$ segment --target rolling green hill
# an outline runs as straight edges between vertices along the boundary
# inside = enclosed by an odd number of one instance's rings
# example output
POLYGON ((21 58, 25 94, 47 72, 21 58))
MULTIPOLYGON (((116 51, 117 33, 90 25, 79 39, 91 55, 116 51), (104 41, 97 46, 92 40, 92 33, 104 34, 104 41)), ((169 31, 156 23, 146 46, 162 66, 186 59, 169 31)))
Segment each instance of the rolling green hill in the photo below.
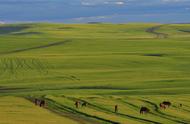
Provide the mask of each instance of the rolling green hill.
MULTIPOLYGON (((33 23, 29 24, 7 24, 0 25, 0 95, 2 100, 7 99, 8 102, 20 101, 20 104, 26 105, 29 99, 41 97, 46 100, 48 104, 47 108, 50 112, 45 109, 40 110, 43 116, 51 116, 50 121, 53 117, 62 123, 66 120, 68 124, 78 123, 85 124, 96 124, 109 123, 114 124, 118 123, 125 124, 142 124, 146 123, 163 124, 177 124, 181 123, 186 124, 190 123, 190 70, 190 24, 138 24, 134 23, 128 24, 60 24, 38 23, 33 23), (76 100, 89 102, 88 107, 76 109, 74 105, 76 100), (159 108, 159 103, 164 101, 170 101, 173 105, 164 111, 159 108), (141 106, 145 106, 150 109, 150 113, 145 115, 140 115, 139 112, 141 106), (114 114, 114 106, 119 105, 119 112, 114 114), (178 106, 183 103, 183 107, 178 106)), ((17 118, 16 124, 24 123, 18 119, 28 113, 27 118, 32 117, 28 120, 31 124, 40 123, 38 120, 30 122, 34 115, 27 108, 23 108, 24 113, 15 111, 17 105, 11 107, 15 110, 13 120, 17 118)), ((3 113, 9 117, 10 113, 6 110, 2 113, 0 112, 0 124, 4 124, 6 119, 1 119, 3 113)), ((42 118, 42 122, 46 123, 46 118, 42 118)))

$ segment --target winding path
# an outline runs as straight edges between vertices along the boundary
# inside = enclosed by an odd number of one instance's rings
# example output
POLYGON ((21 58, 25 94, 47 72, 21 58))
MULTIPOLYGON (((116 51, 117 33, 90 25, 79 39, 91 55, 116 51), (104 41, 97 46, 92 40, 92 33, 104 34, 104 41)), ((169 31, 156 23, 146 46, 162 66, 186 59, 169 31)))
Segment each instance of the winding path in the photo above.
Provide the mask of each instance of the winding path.
POLYGON ((161 39, 168 38, 168 34, 157 32, 157 30, 164 26, 166 26, 166 24, 162 24, 164 25, 160 25, 156 26, 146 29, 146 32, 156 35, 156 38, 161 39))
POLYGON ((50 47, 62 45, 66 43, 73 41, 71 40, 63 40, 65 41, 61 41, 48 44, 39 46, 37 46, 26 48, 19 49, 5 52, 1 52, 0 55, 5 55, 10 54, 23 52, 37 49, 49 48, 50 47))

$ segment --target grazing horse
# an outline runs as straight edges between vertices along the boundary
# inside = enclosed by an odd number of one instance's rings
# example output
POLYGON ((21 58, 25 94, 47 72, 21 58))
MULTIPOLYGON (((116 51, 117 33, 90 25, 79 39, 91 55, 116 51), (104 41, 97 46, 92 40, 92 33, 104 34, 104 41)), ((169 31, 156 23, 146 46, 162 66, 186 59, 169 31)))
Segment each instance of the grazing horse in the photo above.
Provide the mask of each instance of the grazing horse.
POLYGON ((118 111, 118 105, 115 105, 115 113, 119 112, 118 111))
POLYGON ((39 104, 39 100, 37 99, 34 100, 35 105, 38 105, 39 104))
POLYGON ((44 107, 45 105, 45 100, 41 100, 36 98, 34 101, 34 102, 36 106, 39 105, 40 107, 44 107))
POLYGON ((45 105, 45 100, 41 100, 40 103, 40 107, 44 107, 45 105))
POLYGON ((171 102, 167 101, 165 101, 161 103, 165 105, 165 107, 170 107, 172 105, 171 102))
POLYGON ((183 105, 181 104, 178 106, 183 107, 183 105))
POLYGON ((75 104, 76 108, 79 108, 79 103, 80 105, 79 101, 76 101, 75 104))
POLYGON ((84 101, 82 104, 82 107, 86 107, 87 105, 86 101, 85 103, 84 101))
POLYGON ((141 107, 140 112, 140 114, 145 114, 150 112, 150 110, 146 107, 141 107))
POLYGON ((166 105, 162 103, 160 103, 160 108, 162 109, 166 109, 166 105))

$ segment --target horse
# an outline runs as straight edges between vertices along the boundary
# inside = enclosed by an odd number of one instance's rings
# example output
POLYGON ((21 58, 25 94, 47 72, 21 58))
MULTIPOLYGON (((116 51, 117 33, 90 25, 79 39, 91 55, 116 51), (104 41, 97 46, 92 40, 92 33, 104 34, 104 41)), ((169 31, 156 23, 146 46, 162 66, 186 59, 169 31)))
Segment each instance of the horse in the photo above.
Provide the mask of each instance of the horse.
POLYGON ((171 102, 167 101, 165 101, 161 103, 163 104, 167 107, 170 107, 172 105, 171 102))
POLYGON ((160 103, 160 108, 162 109, 166 109, 166 105, 162 103, 160 103))
POLYGON ((36 106, 39 105, 40 107, 44 107, 45 105, 45 100, 42 100, 35 98, 34 102, 36 106))
POLYGON ((178 105, 181 107, 183 107, 183 105, 181 104, 178 105))
POLYGON ((119 112, 118 111, 118 105, 115 105, 115 113, 119 112))
POLYGON ((79 108, 79 103, 80 105, 79 101, 76 101, 75 104, 76 108, 79 108))
POLYGON ((146 107, 141 107, 140 112, 140 114, 145 114, 150 112, 150 110, 146 107))
POLYGON ((85 103, 84 101, 82 104, 82 107, 86 107, 87 105, 86 101, 85 103))
POLYGON ((45 105, 45 100, 41 100, 40 103, 40 107, 44 107, 45 105))
POLYGON ((34 101, 35 105, 39 105, 40 101, 39 99, 35 99, 34 101))

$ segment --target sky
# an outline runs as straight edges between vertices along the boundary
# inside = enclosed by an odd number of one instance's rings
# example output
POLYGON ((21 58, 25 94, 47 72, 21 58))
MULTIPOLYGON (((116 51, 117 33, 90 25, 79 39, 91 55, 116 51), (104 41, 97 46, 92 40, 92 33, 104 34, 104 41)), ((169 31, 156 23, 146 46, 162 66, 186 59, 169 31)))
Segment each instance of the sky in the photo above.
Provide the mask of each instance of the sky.
POLYGON ((190 0, 0 0, 0 23, 28 22, 51 22, 74 23, 78 23, 99 22, 119 23, 138 22, 147 22, 170 23, 190 23, 190 0))

